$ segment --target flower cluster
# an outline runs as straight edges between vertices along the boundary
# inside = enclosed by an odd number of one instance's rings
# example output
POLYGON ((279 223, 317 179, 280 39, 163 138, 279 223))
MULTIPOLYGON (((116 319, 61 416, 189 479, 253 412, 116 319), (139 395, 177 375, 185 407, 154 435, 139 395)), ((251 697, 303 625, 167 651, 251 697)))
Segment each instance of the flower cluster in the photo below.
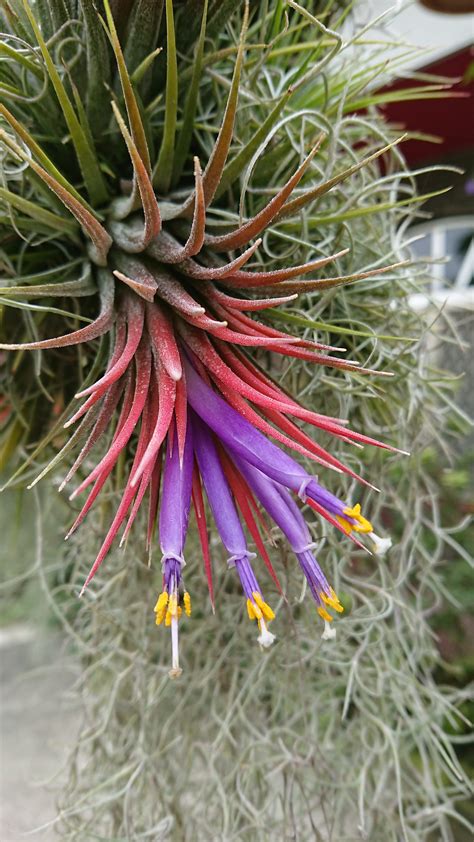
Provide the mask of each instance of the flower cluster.
MULTIPOLYGON (((152 547, 157 520, 164 582, 155 607, 156 623, 171 627, 173 676, 179 675, 178 626, 182 612, 191 615, 191 598, 184 584, 184 552, 191 502, 196 512, 211 601, 213 592, 203 487, 220 537, 240 580, 249 618, 257 622, 260 645, 269 646, 274 638, 268 627, 275 615, 264 597, 253 567, 241 517, 276 584, 280 587, 258 529, 262 508, 282 531, 295 554, 324 624, 324 637, 332 637, 331 622, 342 606, 315 558, 310 533, 296 499, 304 502, 359 546, 365 537, 378 552, 386 550, 390 542, 379 538, 359 508, 329 492, 282 448, 291 449, 323 466, 369 484, 309 436, 298 422, 303 422, 345 441, 389 447, 349 428, 344 421, 304 408, 255 363, 249 352, 255 348, 325 366, 366 374, 370 371, 333 354, 336 348, 287 334, 249 315, 294 300, 300 292, 326 289, 383 271, 321 279, 297 280, 342 257, 347 250, 295 266, 259 271, 248 263, 262 243, 260 235, 274 222, 291 215, 336 182, 311 187, 295 199, 292 192, 311 171, 311 163, 324 139, 321 135, 295 172, 256 215, 223 233, 208 230, 206 213, 221 183, 232 139, 239 82, 245 47, 246 15, 223 121, 205 170, 194 157, 194 186, 186 200, 168 191, 166 123, 160 152, 153 166, 147 136, 110 9, 105 2, 107 31, 116 60, 129 125, 114 100, 111 108, 130 157, 134 179, 120 181, 124 194, 111 198, 100 216, 54 167, 10 109, 0 106, 5 128, 0 128, 0 139, 11 158, 29 166, 36 181, 43 184, 70 212, 82 231, 73 230, 88 278, 98 287, 101 311, 87 326, 59 337, 3 343, 0 348, 8 351, 61 348, 109 337, 109 359, 97 380, 85 383, 76 397, 84 401, 64 425, 78 424, 64 452, 76 441, 82 445, 60 488, 68 483, 113 428, 106 451, 71 494, 71 499, 89 491, 67 537, 80 526, 135 434, 136 447, 121 501, 82 589, 89 585, 123 524, 125 541, 144 499, 148 502, 147 547, 152 547)), ((88 136, 75 121, 61 79, 49 71, 83 170, 97 187, 88 136)), ((52 58, 27 3, 26 13, 48 69, 52 58)), ((167 1, 168 57, 172 59, 172 3, 167 1)), ((35 287, 45 295, 54 294, 53 283, 35 287)))
MULTIPOLYGON (((195 472, 195 489, 199 488, 202 480, 217 529, 228 555, 228 565, 237 571, 245 598, 249 619, 257 621, 259 632, 258 642, 265 648, 275 640, 267 625, 276 615, 265 601, 251 563, 254 554, 249 551, 237 509, 239 504, 255 535, 256 524, 251 514, 256 500, 285 535, 299 563, 324 624, 323 638, 335 635, 329 624, 334 620, 331 612, 342 612, 343 608, 315 558, 309 530, 301 512, 290 491, 315 508, 318 513, 358 543, 353 533, 367 535, 376 551, 383 554, 390 545, 389 539, 381 539, 374 533, 371 523, 361 515, 359 505, 351 506, 326 490, 291 457, 270 441, 211 388, 197 372, 191 361, 183 360, 186 377, 189 411, 183 457, 181 461, 175 432, 165 458, 160 524, 163 573, 163 589, 155 607, 157 625, 165 619, 172 627, 173 653, 173 676, 179 672, 177 631, 182 599, 186 612, 190 614, 190 597, 183 584, 183 549, 191 499, 193 468, 195 472)), ((272 576, 278 581, 267 557, 272 576)))

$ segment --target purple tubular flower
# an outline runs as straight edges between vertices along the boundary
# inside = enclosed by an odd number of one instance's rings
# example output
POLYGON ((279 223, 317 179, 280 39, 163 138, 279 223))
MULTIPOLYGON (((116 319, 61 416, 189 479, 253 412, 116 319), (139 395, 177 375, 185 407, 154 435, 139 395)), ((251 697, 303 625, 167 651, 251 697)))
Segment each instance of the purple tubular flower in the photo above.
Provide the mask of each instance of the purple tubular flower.
POLYGON ((298 507, 284 487, 278 484, 245 460, 236 458, 235 462, 238 468, 257 497, 272 519, 283 532, 295 553, 302 551, 311 543, 311 537, 305 521, 298 507))
POLYGON ((322 487, 316 479, 310 475, 295 460, 267 438, 228 404, 205 383, 189 362, 185 360, 186 379, 188 392, 188 400, 195 412, 216 434, 226 445, 233 454, 249 463, 273 480, 294 492, 304 501, 307 497, 313 500, 328 513, 344 520, 344 528, 371 533, 372 528, 370 523, 346 503, 322 487))
POLYGON ((310 479, 305 470, 289 456, 269 440, 210 388, 204 382, 189 362, 185 359, 185 366, 188 401, 196 413, 236 455, 246 460, 278 482, 297 490, 310 479))
POLYGON ((167 446, 163 478, 162 499, 160 508, 159 531, 161 548, 164 556, 176 557, 181 560, 188 526, 191 499, 193 464, 193 451, 192 430, 188 424, 186 434, 182 464, 180 465, 178 437, 175 428, 172 444, 167 446))
POLYGON ((222 541, 229 554, 228 565, 236 567, 246 599, 249 618, 257 620, 260 632, 259 641, 263 646, 269 646, 275 637, 267 630, 266 623, 274 618, 274 612, 263 599, 262 594, 249 560, 254 554, 249 553, 244 532, 234 504, 230 490, 210 431, 194 413, 192 419, 194 448, 199 468, 214 519, 222 541))
POLYGON ((344 610, 334 591, 328 583, 324 574, 312 552, 313 546, 310 533, 304 518, 295 502, 285 488, 278 485, 253 466, 239 458, 236 463, 240 471, 257 497, 272 519, 279 527, 286 537, 299 562, 305 576, 314 599, 318 607, 318 612, 325 622, 324 637, 334 637, 329 628, 329 624, 333 619, 326 606, 330 607, 339 613, 344 610))
MULTIPOLYGON (((156 624, 160 625, 164 620, 166 625, 171 627, 172 649, 172 668, 169 674, 173 677, 180 676, 178 638, 178 622, 182 612, 180 601, 182 586, 182 569, 185 564, 183 553, 188 525, 191 499, 193 464, 193 445, 191 428, 188 424, 182 462, 180 463, 178 438, 176 428, 172 439, 166 450, 159 524, 160 541, 162 553, 163 589, 155 606, 156 624)), ((184 590, 182 598, 186 615, 191 615, 191 600, 188 592, 184 590)))

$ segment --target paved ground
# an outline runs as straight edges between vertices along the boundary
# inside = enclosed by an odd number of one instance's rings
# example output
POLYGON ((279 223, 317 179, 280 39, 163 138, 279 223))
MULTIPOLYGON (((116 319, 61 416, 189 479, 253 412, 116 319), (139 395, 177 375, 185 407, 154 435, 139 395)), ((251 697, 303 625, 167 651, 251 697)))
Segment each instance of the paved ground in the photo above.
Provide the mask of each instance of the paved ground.
POLYGON ((60 635, 38 633, 33 626, 17 625, 0 630, 0 678, 1 686, 0 709, 0 839, 4 842, 50 842, 56 838, 50 822, 55 818, 55 791, 60 783, 69 749, 73 743, 78 726, 79 715, 68 695, 75 677, 71 661, 62 654, 60 635), (42 827, 36 834, 30 832, 42 827))

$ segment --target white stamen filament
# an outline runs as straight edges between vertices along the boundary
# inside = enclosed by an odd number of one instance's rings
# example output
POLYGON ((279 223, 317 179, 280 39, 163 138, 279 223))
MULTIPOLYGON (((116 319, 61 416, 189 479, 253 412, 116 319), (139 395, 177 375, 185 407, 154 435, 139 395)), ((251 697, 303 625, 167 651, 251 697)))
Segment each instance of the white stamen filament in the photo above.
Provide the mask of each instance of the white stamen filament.
POLYGON ((391 538, 382 538, 373 532, 369 532, 368 537, 373 541, 375 551, 378 555, 382 556, 391 548, 392 544, 391 538))
POLYGON ((326 620, 324 620, 324 629, 321 638, 324 640, 330 640, 336 638, 336 628, 332 627, 330 623, 326 620))
POLYGON ((171 619, 171 631, 172 653, 172 668, 169 672, 170 678, 175 678, 181 676, 182 670, 179 665, 179 651, 178 628, 178 619, 177 615, 173 615, 171 619))
POLYGON ((269 648, 275 640, 275 636, 269 631, 264 620, 260 619, 259 623, 260 629, 260 634, 258 638, 258 643, 264 648, 269 648))

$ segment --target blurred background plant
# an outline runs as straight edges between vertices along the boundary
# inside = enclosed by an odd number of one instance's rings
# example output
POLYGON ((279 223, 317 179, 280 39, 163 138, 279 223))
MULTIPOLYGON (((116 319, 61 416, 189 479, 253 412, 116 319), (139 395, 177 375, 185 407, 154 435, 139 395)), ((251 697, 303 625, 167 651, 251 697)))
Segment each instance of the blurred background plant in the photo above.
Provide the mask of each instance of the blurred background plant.
MULTIPOLYGON (((169 683, 167 646, 147 606, 161 579, 155 556, 150 567, 140 539, 141 520, 123 550, 110 555, 83 601, 76 598, 122 486, 120 469, 87 525, 59 551, 57 539, 73 516, 74 505, 55 493, 48 478, 31 492, 23 490, 66 439, 55 425, 89 362, 83 348, 0 357, 0 451, 6 481, 14 476, 2 498, 4 620, 59 625, 82 669, 76 687, 85 714, 53 826, 64 840, 268 840, 447 840, 469 838, 469 686, 473 678, 469 574, 473 492, 468 457, 455 449, 469 422, 455 403, 459 381, 439 365, 440 349, 459 348, 459 338, 449 316, 414 310, 410 296, 430 287, 430 266, 411 246, 413 224, 425 218, 415 184, 426 168, 407 169, 401 145, 338 183, 337 175, 400 136, 401 128, 388 123, 382 107, 397 97, 421 102, 446 96, 450 82, 413 73, 410 93, 381 88, 413 55, 413 48, 390 37, 384 27, 389 14, 365 27, 356 24, 351 3, 306 3, 253 1, 230 161, 252 145, 251 155, 231 172, 210 217, 217 223, 255 213, 290 175, 321 130, 327 136, 300 191, 336 176, 336 186, 266 232, 259 261, 267 267, 308 260, 350 246, 337 268, 346 275, 410 259, 410 265, 339 290, 301 295, 293 306, 266 314, 276 326, 300 328, 302 335, 347 348, 347 357, 395 376, 370 379, 261 354, 257 359, 309 407, 350 419, 352 426, 411 452, 410 458, 331 444, 332 452, 381 487, 381 495, 364 491, 364 504, 394 537, 394 548, 383 561, 342 546, 320 523, 314 525, 314 540, 346 608, 336 641, 321 641, 302 582, 277 533, 268 549, 284 583, 285 600, 268 580, 265 587, 278 606, 275 649, 262 656, 243 621, 239 593, 211 536, 218 610, 211 612, 197 544, 188 549, 187 579, 193 582, 194 612, 185 632, 184 675, 180 683, 169 683)), ((3 193, 0 238, 6 275, 0 306, 3 332, 21 316, 27 330, 49 336, 66 317, 72 330, 96 308, 71 297, 33 304, 31 298, 7 295, 15 273, 31 275, 57 262, 58 239, 27 206, 3 193)), ((210 2, 202 75, 197 89, 191 151, 208 159, 230 85, 244 4, 210 2)), ((1 91, 10 105, 46 117, 40 137, 65 165, 70 157, 67 136, 58 144, 51 83, 31 32, 25 31, 22 42, 4 38, 0 66, 1 91)), ((163 20, 156 39, 133 68, 156 137, 163 131, 167 49, 163 20), (146 57, 158 45, 164 48, 152 63, 146 57)), ((65 82, 84 59, 83 26, 69 21, 69 4, 50 4, 52 55, 65 82), (56 32, 54 14, 68 15, 56 32)), ((193 73, 194 45, 202 19, 201 1, 176 3, 180 121, 193 73)), ((7 156, 3 162, 3 181, 16 196, 35 201, 38 189, 7 156)), ((114 4, 121 38, 131 44, 146 3, 114 4)), ((123 146, 110 141, 108 111, 89 118, 104 121, 101 152, 103 172, 126 160, 123 146)), ((323 476, 336 493, 356 493, 348 478, 323 476)), ((21 12, 22 4, 11 2, 2 12, 5 29, 11 26, 10 9, 21 12)), ((96 102, 87 89, 79 93, 92 110, 96 102)), ((184 185, 190 182, 190 158, 184 159, 184 185)), ((73 9, 79 19, 92 4, 80 3, 73 9)))

